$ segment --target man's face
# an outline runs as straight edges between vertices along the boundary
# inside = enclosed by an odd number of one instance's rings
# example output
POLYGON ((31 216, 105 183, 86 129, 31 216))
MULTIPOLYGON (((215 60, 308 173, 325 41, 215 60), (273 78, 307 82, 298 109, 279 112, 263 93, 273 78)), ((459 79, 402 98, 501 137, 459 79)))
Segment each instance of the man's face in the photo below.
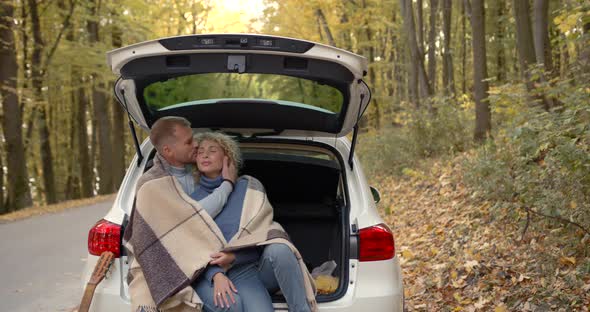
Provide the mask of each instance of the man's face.
POLYGON ((196 147, 193 140, 193 134, 191 128, 183 126, 176 126, 174 133, 174 140, 164 148, 167 155, 167 159, 171 165, 179 167, 183 166, 187 164, 191 164, 195 162, 196 151, 196 147))

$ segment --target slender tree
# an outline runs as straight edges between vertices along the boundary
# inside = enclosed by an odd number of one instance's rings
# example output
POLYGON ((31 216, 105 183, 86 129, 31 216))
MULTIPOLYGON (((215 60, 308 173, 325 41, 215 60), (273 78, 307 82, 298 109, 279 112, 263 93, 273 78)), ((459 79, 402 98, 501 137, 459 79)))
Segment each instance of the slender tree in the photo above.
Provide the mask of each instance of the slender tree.
POLYGON ((14 21, 14 8, 11 1, 0 1, 0 92, 2 103, 2 111, 4 118, 2 118, 2 124, 5 143, 5 149, 7 157, 6 165, 7 169, 7 204, 8 210, 14 210, 32 205, 32 200, 29 187, 24 146, 22 136, 22 117, 17 94, 17 75, 18 69, 16 55, 16 50, 13 29, 14 21))
POLYGON ((42 176, 45 199, 48 204, 56 203, 56 193, 53 154, 50 139, 46 104, 44 100, 42 91, 44 71, 42 66, 42 55, 45 44, 42 36, 40 27, 41 23, 38 12, 38 8, 36 0, 28 0, 28 5, 30 10, 31 26, 33 34, 33 50, 31 58, 32 76, 31 74, 32 85, 35 103, 33 108, 36 112, 36 125, 38 132, 40 143, 39 145, 41 158, 41 163, 43 172, 42 176))
POLYGON ((521 75, 524 78, 527 89, 530 94, 531 102, 534 106, 539 102, 546 110, 551 109, 548 101, 544 100, 543 96, 536 91, 534 86, 535 80, 532 73, 532 66, 536 64, 536 58, 531 25, 529 1, 515 0, 513 2, 513 7, 516 24, 517 46, 519 54, 519 59, 521 75))
MULTIPOLYGON (((99 194, 108 194, 114 192, 113 174, 111 166, 113 161, 112 156, 111 123, 109 116, 109 108, 106 96, 107 89, 101 76, 96 72, 92 74, 92 94, 93 114, 96 119, 96 129, 98 144, 98 160, 99 194)), ((98 17, 100 0, 90 4, 90 12, 92 18, 87 21, 87 28, 89 35, 89 41, 92 46, 96 46, 99 42, 99 28, 98 17)))
POLYGON ((551 50, 551 43, 549 39, 549 28, 548 23, 549 5, 548 0, 534 0, 534 42, 536 61, 548 72, 553 72, 553 64, 551 50))
POLYGON ((467 37, 466 33, 467 29, 466 26, 467 12, 466 8, 468 4, 466 0, 462 6, 461 4, 461 10, 462 16, 461 21, 462 25, 462 38, 461 43, 462 47, 461 60, 461 86, 462 94, 466 94, 467 90, 466 89, 466 83, 467 75, 466 71, 467 49, 467 37))
POLYGON ((496 0, 497 9, 497 13, 496 24, 497 26, 495 35, 496 39, 496 79, 498 82, 502 82, 506 80, 506 64, 505 41, 505 16, 506 12, 504 0, 496 0))
POLYGON ((318 22, 321 28, 321 29, 326 36, 329 45, 334 46, 336 46, 336 44, 326 18, 322 10, 318 7, 315 12, 318 22))
POLYGON ((428 58, 428 75, 431 87, 432 92, 434 93, 436 89, 436 53, 437 31, 437 22, 438 0, 430 0, 429 32, 428 58))
POLYGON ((443 68, 442 72, 444 92, 447 95, 455 95, 454 76, 454 72, 452 55, 451 44, 451 27, 452 5, 452 0, 443 0, 443 33, 444 37, 443 52, 443 68))
POLYGON ((491 131, 491 113, 489 105, 487 101, 489 87, 487 80, 486 44, 485 35, 485 10, 483 0, 474 0, 471 9, 472 43, 473 55, 473 71, 475 110, 476 115, 474 136, 475 141, 484 141, 491 131))
MULTIPOLYGON (((420 88, 419 88, 424 97, 428 97, 432 94, 429 82, 428 81, 424 65, 424 59, 419 48, 418 43, 414 21, 412 4, 411 0, 401 0, 400 5, 402 13, 405 32, 408 40, 408 44, 411 56, 410 60, 411 79, 410 85, 413 85, 413 79, 417 79, 419 83, 420 88)), ((419 105, 419 102, 414 102, 418 105, 419 105)))

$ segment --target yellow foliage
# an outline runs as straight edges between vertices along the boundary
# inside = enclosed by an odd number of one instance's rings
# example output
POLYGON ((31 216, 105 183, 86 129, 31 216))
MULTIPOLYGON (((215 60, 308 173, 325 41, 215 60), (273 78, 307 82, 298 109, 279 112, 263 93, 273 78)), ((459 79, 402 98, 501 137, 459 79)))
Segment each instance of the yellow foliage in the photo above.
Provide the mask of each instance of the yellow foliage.
POLYGON ((401 252, 403 259, 410 260, 414 258, 414 257, 413 253, 409 250, 405 250, 401 252))
POLYGON ((494 310, 494 312, 507 312, 507 310, 506 306, 502 304, 503 305, 496 306, 494 310))

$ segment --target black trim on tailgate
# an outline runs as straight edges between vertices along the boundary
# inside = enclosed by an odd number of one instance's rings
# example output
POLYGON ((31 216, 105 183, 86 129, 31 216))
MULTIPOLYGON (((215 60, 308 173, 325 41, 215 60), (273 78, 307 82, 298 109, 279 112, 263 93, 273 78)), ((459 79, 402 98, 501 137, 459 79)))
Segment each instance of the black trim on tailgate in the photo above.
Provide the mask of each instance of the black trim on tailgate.
POLYGON ((312 48, 316 44, 309 42, 285 38, 257 35, 191 35, 186 36, 170 38, 158 40, 163 46, 169 50, 182 50, 205 49, 226 49, 249 50, 271 50, 296 53, 303 53, 312 48))

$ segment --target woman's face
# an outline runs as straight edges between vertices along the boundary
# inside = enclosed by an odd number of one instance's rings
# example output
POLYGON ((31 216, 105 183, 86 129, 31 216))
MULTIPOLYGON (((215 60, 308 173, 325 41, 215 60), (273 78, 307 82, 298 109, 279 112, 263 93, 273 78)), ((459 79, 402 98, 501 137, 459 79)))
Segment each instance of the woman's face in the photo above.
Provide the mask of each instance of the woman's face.
POLYGON ((214 178, 220 175, 223 167, 223 161, 225 153, 222 147, 217 143, 213 141, 207 140, 201 141, 198 147, 197 158, 197 166, 199 171, 204 175, 209 178, 214 178))

